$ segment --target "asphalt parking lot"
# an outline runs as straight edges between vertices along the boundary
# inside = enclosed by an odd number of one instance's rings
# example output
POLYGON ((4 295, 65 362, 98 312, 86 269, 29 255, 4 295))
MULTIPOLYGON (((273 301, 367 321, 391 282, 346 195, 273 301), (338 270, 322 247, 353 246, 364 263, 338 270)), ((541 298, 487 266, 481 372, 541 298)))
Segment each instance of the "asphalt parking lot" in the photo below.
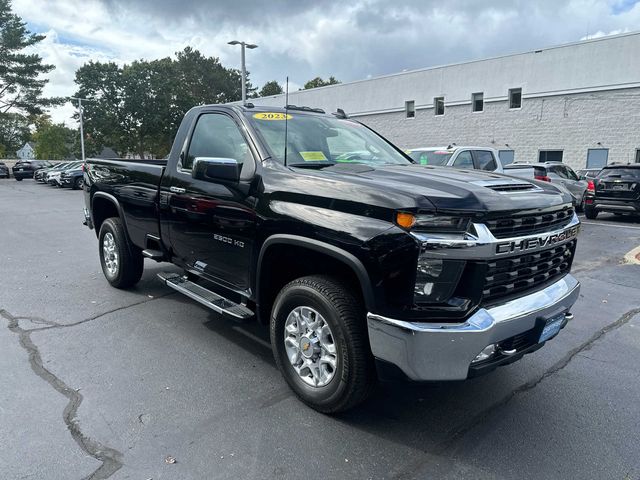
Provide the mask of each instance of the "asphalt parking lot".
POLYGON ((267 329, 255 324, 233 324, 157 282, 156 273, 174 268, 147 261, 144 277, 134 290, 124 292, 109 287, 99 266, 96 235, 82 225, 82 192, 52 188, 29 181, 2 180, 0 192, 0 479, 195 479, 336 478, 377 479, 448 478, 519 479, 523 478, 640 479, 640 265, 622 264, 623 255, 640 244, 640 221, 604 215, 583 225, 573 271, 582 283, 581 297, 573 311, 575 317, 556 339, 521 361, 468 382, 421 385, 383 385, 364 406, 335 417, 322 416, 297 401, 279 375, 271 356, 267 329))

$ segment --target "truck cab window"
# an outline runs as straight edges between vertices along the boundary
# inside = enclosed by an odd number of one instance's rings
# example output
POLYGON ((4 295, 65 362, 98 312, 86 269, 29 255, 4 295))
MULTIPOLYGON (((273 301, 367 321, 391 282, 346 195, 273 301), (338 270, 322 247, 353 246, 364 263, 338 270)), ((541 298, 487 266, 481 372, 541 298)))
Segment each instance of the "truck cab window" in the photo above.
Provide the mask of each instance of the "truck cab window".
POLYGON ((233 119, 223 114, 203 114, 198 120, 192 136, 187 155, 181 164, 182 169, 188 170, 192 168, 194 159, 198 157, 231 158, 236 160, 241 167, 247 158, 251 155, 248 145, 233 119))
POLYGON ((492 171, 496 170, 497 166, 496 161, 493 155, 490 151, 484 150, 475 150, 474 153, 477 163, 477 167, 479 170, 492 171))
POLYGON ((470 169, 474 169, 473 159, 470 151, 462 151, 454 161, 453 167, 458 168, 470 169))

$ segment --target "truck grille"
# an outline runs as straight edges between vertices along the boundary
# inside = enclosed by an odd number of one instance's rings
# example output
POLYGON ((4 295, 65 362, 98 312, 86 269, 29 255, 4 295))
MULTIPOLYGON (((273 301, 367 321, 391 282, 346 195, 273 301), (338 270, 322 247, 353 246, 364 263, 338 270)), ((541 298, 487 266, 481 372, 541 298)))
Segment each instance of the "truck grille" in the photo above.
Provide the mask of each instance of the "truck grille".
POLYGON ((483 303, 491 302, 499 298, 509 296, 516 293, 520 293, 561 277, 569 272, 576 246, 576 240, 559 246, 535 253, 528 253, 513 257, 496 260, 488 263, 483 292, 483 303))
POLYGON ((546 232, 561 228, 569 224, 574 215, 574 211, 573 207, 566 207, 549 212, 535 213, 525 214, 489 219, 484 222, 489 229, 496 238, 505 238, 546 232))

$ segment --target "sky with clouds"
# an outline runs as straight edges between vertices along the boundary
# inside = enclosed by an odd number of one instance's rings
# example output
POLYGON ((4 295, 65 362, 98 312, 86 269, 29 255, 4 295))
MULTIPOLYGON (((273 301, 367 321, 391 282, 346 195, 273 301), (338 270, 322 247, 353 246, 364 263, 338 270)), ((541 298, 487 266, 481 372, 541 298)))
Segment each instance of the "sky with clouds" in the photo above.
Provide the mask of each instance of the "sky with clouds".
MULTIPOLYGON (((31 31, 46 34, 47 38, 37 46, 38 54, 57 67, 49 76, 48 95, 69 96, 75 92, 74 76, 76 69, 89 60, 126 63, 136 59, 154 59, 169 56, 187 46, 197 48, 207 55, 219 57, 225 66, 239 68, 240 48, 227 45, 228 40, 238 39, 258 44, 260 48, 247 52, 247 65, 254 87, 273 79, 283 83, 288 74, 292 90, 315 76, 334 76, 342 81, 350 81, 407 70, 523 51, 605 35, 640 30, 640 0, 354 0, 270 0, 266 1, 216 0, 12 0, 14 12, 21 16, 31 31)), ((54 120, 73 125, 71 104, 51 111, 54 120)))

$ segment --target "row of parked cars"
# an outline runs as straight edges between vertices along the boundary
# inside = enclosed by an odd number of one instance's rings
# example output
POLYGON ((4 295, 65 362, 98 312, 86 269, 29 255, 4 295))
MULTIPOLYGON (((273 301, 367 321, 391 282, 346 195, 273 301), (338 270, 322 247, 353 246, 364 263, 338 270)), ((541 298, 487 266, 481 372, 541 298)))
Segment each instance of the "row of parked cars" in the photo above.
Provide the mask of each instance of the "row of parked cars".
POLYGON ((407 151, 408 155, 419 164, 483 170, 542 181, 549 182, 570 193, 578 210, 584 211, 586 218, 595 219, 600 212, 610 212, 618 215, 627 214, 640 214, 640 164, 613 164, 597 169, 592 168, 575 171, 561 162, 516 162, 503 166, 494 148, 450 145, 445 147, 418 148, 407 151))
MULTIPOLYGON (((83 186, 83 161, 64 162, 55 164, 51 162, 43 160, 23 160, 16 163, 12 169, 14 178, 19 182, 26 178, 32 178, 38 182, 60 187, 69 187, 73 189, 81 189, 83 186)), ((0 177, 9 178, 9 169, 5 164, 0 162, 0 177)))

